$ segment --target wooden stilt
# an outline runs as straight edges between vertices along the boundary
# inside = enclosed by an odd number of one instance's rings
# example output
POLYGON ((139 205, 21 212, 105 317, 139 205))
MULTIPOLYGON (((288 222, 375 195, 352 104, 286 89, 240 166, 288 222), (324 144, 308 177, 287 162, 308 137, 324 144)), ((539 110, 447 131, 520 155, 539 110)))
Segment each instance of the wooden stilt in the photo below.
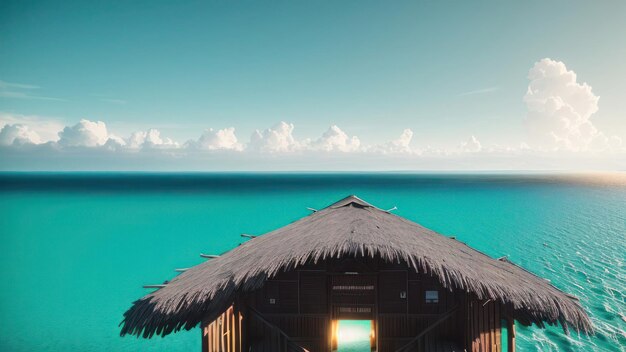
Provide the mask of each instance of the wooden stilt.
POLYGON ((514 319, 510 316, 507 320, 507 326, 508 346, 508 352, 514 352, 516 351, 515 340, 516 340, 515 323, 514 319))

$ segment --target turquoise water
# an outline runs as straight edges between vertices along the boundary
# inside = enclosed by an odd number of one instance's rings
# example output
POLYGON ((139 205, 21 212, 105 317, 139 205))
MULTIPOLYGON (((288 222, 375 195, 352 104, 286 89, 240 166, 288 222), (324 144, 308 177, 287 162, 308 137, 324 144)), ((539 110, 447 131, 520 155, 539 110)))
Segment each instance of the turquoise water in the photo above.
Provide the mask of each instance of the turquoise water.
POLYGON ((320 208, 348 194, 356 194, 382 208, 399 207, 394 212, 447 235, 451 235, 495 257, 507 255, 514 261, 550 280, 558 287, 578 296, 589 312, 598 331, 595 337, 565 336, 560 329, 518 328, 518 345, 521 351, 623 351, 626 344, 626 176, 599 178, 554 176, 341 174, 295 175, 250 175, 34 174, 0 174, 0 270, 4 276, 0 283, 0 351, 200 351, 199 329, 150 340, 119 336, 118 325, 131 302, 148 292, 141 285, 159 283, 174 276, 173 269, 202 263, 199 253, 221 253, 242 242, 241 233, 261 234, 309 214, 306 207, 320 208))

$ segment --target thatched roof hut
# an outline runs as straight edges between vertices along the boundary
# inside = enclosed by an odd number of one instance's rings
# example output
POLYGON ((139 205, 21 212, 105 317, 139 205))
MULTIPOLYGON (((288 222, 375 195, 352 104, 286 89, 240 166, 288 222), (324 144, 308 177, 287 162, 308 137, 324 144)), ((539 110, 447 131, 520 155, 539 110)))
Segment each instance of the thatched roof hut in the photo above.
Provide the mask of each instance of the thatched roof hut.
POLYGON ((166 286, 137 300, 124 315, 121 334, 132 334, 148 338, 154 335, 165 335, 182 329, 190 329, 202 322, 210 322, 224 312, 240 295, 261 289, 267 280, 306 264, 322 262, 333 258, 356 257, 378 258, 386 262, 405 263, 409 270, 433 277, 446 290, 466 293, 479 300, 499 302, 507 313, 524 325, 535 324, 541 327, 546 323, 552 325, 560 323, 565 330, 569 328, 587 333, 592 331, 592 324, 576 298, 557 289, 547 281, 504 259, 494 259, 453 238, 444 236, 406 219, 376 207, 354 196, 349 196, 323 209, 283 227, 252 239, 216 258, 191 268, 168 282, 166 286))

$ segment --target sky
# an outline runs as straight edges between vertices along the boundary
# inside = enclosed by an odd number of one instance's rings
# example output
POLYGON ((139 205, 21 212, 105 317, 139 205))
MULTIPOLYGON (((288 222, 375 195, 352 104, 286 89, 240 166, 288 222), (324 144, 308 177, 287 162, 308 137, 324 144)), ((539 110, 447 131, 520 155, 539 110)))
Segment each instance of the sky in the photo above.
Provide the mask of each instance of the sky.
POLYGON ((536 1, 514 2, 490 1, 167 1, 4 1, 0 2, 0 170, 153 170, 157 171, 240 170, 626 170, 626 3, 622 1, 536 1))

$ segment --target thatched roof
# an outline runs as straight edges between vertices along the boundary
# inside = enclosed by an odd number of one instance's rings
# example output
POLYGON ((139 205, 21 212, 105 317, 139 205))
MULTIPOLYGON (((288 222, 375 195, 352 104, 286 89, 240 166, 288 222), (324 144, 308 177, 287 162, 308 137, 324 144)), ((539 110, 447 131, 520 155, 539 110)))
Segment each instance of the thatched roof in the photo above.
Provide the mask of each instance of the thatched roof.
POLYGON ((403 261, 417 271, 435 276, 445 288, 470 292, 480 299, 491 299, 503 302, 511 314, 523 324, 551 325, 560 323, 567 332, 568 326, 585 333, 592 332, 592 323, 575 298, 557 289, 547 281, 505 260, 496 260, 452 238, 446 237, 408 220, 380 209, 354 196, 350 196, 286 226, 250 240, 222 255, 189 269, 173 279, 164 287, 137 300, 124 315, 121 334, 134 334, 140 336, 166 335, 182 328, 191 329, 203 320, 210 321, 230 306, 238 292, 248 292, 262 287, 265 280, 284 270, 288 270, 307 262, 354 255, 377 256, 391 262, 403 261))

